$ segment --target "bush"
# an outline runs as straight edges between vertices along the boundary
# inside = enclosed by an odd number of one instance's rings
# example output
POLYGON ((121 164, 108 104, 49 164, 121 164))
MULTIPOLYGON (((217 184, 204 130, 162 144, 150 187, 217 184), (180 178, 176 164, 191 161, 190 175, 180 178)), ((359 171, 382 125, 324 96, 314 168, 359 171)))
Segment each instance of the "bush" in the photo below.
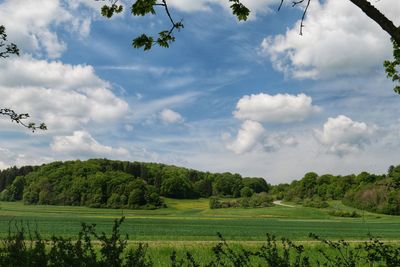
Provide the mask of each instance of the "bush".
POLYGON ((329 214, 329 215, 337 217, 348 217, 352 218, 361 217, 361 215, 355 211, 349 212, 351 211, 337 210, 333 210, 327 213, 329 214))
POLYGON ((89 225, 82 223, 81 231, 79 232, 77 241, 53 236, 49 242, 42 239, 38 232, 32 233, 26 233, 22 223, 17 227, 17 231, 14 233, 10 230, 7 237, 3 239, 0 248, 0 266, 5 267, 17 267, 21 266, 40 267, 53 267, 57 266, 62 267, 103 267, 107 266, 120 267, 149 267, 154 265, 147 255, 147 245, 140 243, 135 249, 127 249, 127 243, 128 235, 124 239, 120 233, 120 226, 124 220, 124 216, 120 219, 115 220, 111 235, 101 234, 96 234, 95 225, 89 225), (92 242, 93 237, 100 241, 100 251, 97 253, 92 242), (30 236, 30 240, 26 240, 25 236, 30 236))
POLYGON ((251 198, 249 200, 249 207, 255 208, 260 207, 267 207, 272 206, 273 198, 268 195, 267 193, 263 192, 257 194, 253 194, 251 198))
POLYGON ((212 209, 216 209, 221 208, 221 204, 219 198, 215 197, 211 197, 210 199, 209 197, 209 208, 212 209))
MULTIPOLYGON (((97 234, 95 226, 83 223, 77 241, 53 236, 50 241, 43 240, 38 232, 26 234, 22 223, 18 225, 15 233, 9 230, 8 235, 1 240, 0 253, 0 266, 5 267, 56 267, 149 267, 154 266, 152 259, 147 254, 147 245, 140 243, 135 248, 127 249, 127 243, 128 235, 124 238, 119 231, 124 219, 123 217, 114 221, 111 235, 97 234), (96 251, 93 242, 93 237, 100 242, 100 250, 96 251), (27 235, 30 239, 26 240, 27 235)), ((213 267, 222 266, 247 267, 254 266, 254 260, 258 261, 258 266, 281 267, 339 266, 384 266, 393 267, 400 266, 400 248, 395 244, 386 244, 372 237, 367 241, 358 245, 352 245, 344 240, 336 241, 324 240, 310 233, 311 238, 321 242, 322 244, 311 258, 305 255, 311 254, 307 251, 311 246, 304 247, 296 244, 288 239, 283 238, 279 244, 273 235, 268 234, 265 244, 260 247, 248 249, 241 247, 233 247, 218 233, 219 242, 212 247, 209 262, 199 261, 190 253, 186 252, 184 257, 179 258, 174 250, 170 257, 170 267, 197 267, 204 266, 213 267)))
POLYGON ((247 187, 243 187, 240 191, 241 198, 242 197, 250 197, 252 196, 254 192, 251 188, 247 187))
POLYGON ((235 200, 222 201, 218 198, 212 196, 209 200, 209 205, 210 209, 225 208, 239 207, 244 208, 253 208, 268 207, 272 205, 273 199, 267 194, 268 193, 262 192, 258 194, 254 194, 250 197, 247 197, 235 200))
POLYGON ((322 199, 306 199, 303 201, 303 205, 304 207, 321 208, 325 208, 329 207, 329 204, 325 201, 320 200, 322 199))

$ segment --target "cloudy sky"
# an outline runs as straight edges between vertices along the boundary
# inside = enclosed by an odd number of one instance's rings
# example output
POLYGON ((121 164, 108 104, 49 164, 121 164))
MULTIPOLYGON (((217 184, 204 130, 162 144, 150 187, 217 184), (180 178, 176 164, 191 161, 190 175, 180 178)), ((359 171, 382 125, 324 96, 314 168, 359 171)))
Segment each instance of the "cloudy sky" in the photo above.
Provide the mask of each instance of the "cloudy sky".
MULTIPOLYGON (((20 47, 23 54, 0 61, 0 107, 11 107, 17 112, 29 112, 32 121, 47 123, 49 131, 32 133, 6 119, 0 117, 0 168, 16 165, 39 164, 56 160, 98 158, 161 162, 203 170, 236 172, 246 176, 265 177, 269 183, 287 182, 301 177, 307 172, 342 174, 355 173, 365 170, 377 173, 385 173, 389 165, 400 163, 400 126, 399 109, 400 97, 393 92, 393 84, 385 76, 382 65, 383 61, 390 58, 392 50, 388 35, 347 0, 313 1, 307 16, 303 36, 299 36, 300 9, 287 6, 277 13, 278 0, 244 0, 252 12, 249 22, 239 24, 229 11, 228 0, 169 0, 174 17, 183 19, 186 28, 176 34, 177 41, 168 49, 156 47, 147 53, 130 47, 133 38, 142 33, 157 33, 170 27, 168 20, 161 11, 157 16, 133 17, 127 12, 108 20, 99 16, 99 8, 105 2, 90 0, 1 0, 0 5, 0 23, 6 26, 9 39, 20 47)), ((384 0, 373 3, 399 26, 400 22, 398 0, 384 0)))

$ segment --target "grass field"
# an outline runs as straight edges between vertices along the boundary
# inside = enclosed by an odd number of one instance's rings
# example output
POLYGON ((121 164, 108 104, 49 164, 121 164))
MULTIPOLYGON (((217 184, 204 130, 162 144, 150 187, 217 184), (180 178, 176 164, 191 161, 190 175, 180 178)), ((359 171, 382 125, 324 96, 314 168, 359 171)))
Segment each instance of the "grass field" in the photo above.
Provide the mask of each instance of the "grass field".
MULTIPOLYGON (((29 222, 33 228, 37 226, 41 234, 47 238, 54 234, 74 238, 79 231, 81 222, 95 223, 98 231, 109 232, 114 219, 125 215, 126 219, 122 227, 122 232, 129 234, 129 240, 154 241, 165 243, 172 241, 179 241, 183 244, 195 241, 199 244, 217 240, 216 233, 220 231, 227 240, 248 241, 264 241, 266 232, 281 237, 285 237, 295 240, 309 240, 308 235, 311 232, 330 239, 363 240, 368 238, 368 232, 385 240, 400 240, 400 217, 374 214, 365 212, 364 216, 360 218, 339 218, 328 215, 329 209, 355 210, 344 206, 339 202, 331 202, 331 207, 327 209, 306 208, 301 206, 290 207, 276 206, 265 208, 250 209, 236 208, 209 210, 207 199, 191 200, 183 200, 165 199, 168 208, 153 210, 133 210, 95 209, 83 207, 59 206, 40 206, 24 205, 19 202, 0 202, 0 235, 4 236, 7 232, 10 224, 13 225, 15 221, 29 222)), ((362 215, 362 211, 357 211, 362 215)))
POLYGON ((129 234, 130 246, 140 241, 146 242, 149 246, 148 255, 152 257, 155 266, 170 266, 169 257, 174 249, 182 257, 186 251, 191 252, 195 259, 201 259, 203 263, 207 263, 213 256, 211 252, 218 239, 215 233, 220 232, 233 246, 258 247, 264 242, 266 233, 275 234, 278 238, 287 237, 299 244, 303 244, 308 247, 307 254, 311 259, 317 255, 318 242, 312 242, 307 235, 311 232, 328 239, 344 239, 357 242, 368 239, 368 232, 382 240, 400 243, 400 216, 391 216, 369 213, 356 210, 359 214, 365 214, 360 218, 340 218, 331 216, 327 213, 333 209, 352 211, 356 209, 347 207, 337 201, 330 202, 330 208, 324 209, 307 208, 297 205, 293 207, 276 206, 265 208, 250 209, 236 208, 209 210, 207 199, 191 200, 164 199, 169 208, 154 210, 132 210, 98 209, 82 207, 60 206, 43 206, 25 205, 20 202, 0 202, 0 237, 6 236, 9 228, 21 223, 28 224, 32 230, 37 227, 42 236, 46 239, 53 235, 68 237, 75 239, 80 229, 81 222, 95 223, 98 232, 110 232, 114 219, 126 216, 126 221, 122 224, 121 232, 129 234))

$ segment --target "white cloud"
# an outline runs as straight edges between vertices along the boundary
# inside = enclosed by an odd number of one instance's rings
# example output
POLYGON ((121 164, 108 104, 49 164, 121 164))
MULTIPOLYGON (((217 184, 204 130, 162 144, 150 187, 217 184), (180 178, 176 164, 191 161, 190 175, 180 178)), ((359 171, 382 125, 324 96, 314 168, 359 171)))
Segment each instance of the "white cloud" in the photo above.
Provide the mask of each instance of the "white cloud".
POLYGON ((0 80, 2 86, 13 87, 21 87, 32 86, 48 88, 52 88, 56 87, 63 90, 90 89, 102 87, 110 87, 109 83, 96 76, 95 72, 92 66, 88 65, 75 65, 65 64, 59 61, 36 60, 28 56, 23 56, 19 58, 11 58, 5 61, 0 61, 0 80))
MULTIPOLYGON (((349 75, 365 73, 376 67, 381 67, 383 60, 389 57, 392 50, 389 37, 376 23, 369 18, 357 7, 349 1, 326 0, 322 3, 313 0, 304 23, 303 36, 299 36, 300 20, 283 35, 270 36, 264 39, 261 45, 262 52, 269 56, 275 68, 294 78, 324 78, 339 75, 349 75)), ((385 0, 372 3, 398 25, 400 21, 400 6, 397 0, 385 0)))
POLYGON ((160 113, 160 119, 161 119, 163 123, 170 124, 182 123, 183 121, 183 117, 178 113, 170 109, 163 109, 160 113))
POLYGON ((265 141, 264 148, 265 152, 275 152, 279 150, 284 147, 295 147, 298 145, 298 141, 296 137, 294 136, 282 133, 277 133, 279 134, 272 134, 267 137, 265 141))
POLYGON ((162 98, 157 99, 148 101, 143 101, 141 96, 135 104, 135 108, 133 118, 135 120, 141 120, 146 119, 152 121, 154 124, 154 119, 157 119, 159 112, 165 109, 169 109, 166 107, 174 107, 186 105, 191 104, 198 96, 203 93, 189 91, 184 93, 169 96, 162 98), (153 116, 157 113, 157 117, 153 116))
POLYGON ((255 121, 247 120, 242 123, 241 127, 238 132, 236 137, 233 141, 230 133, 225 133, 222 135, 222 139, 225 143, 225 147, 229 150, 233 151, 237 154, 242 154, 254 151, 275 152, 285 147, 296 147, 298 144, 296 137, 285 133, 275 133, 267 134, 267 132, 261 123, 255 121))
POLYGON ((23 152, 19 151, 14 151, 14 149, 9 149, 0 147, 0 169, 4 169, 13 166, 37 165, 42 164, 46 162, 49 162, 54 161, 54 158, 49 157, 41 155, 35 155, 35 153, 31 154, 25 154, 26 150, 25 148, 23 152))
POLYGON ((314 113, 319 111, 320 108, 312 105, 312 98, 304 94, 293 95, 285 94, 270 95, 268 94, 261 93, 256 95, 244 96, 238 101, 234 115, 237 118, 243 120, 252 120, 262 122, 285 123, 300 121, 302 121, 314 113))
POLYGON ((74 13, 72 9, 68 8, 70 5, 59 0, 44 0, 36 1, 14 0, 5 0, 0 6, 0 16, 2 19, 2 24, 5 25, 10 41, 17 43, 20 48, 24 51, 41 55, 45 54, 50 58, 58 58, 66 50, 67 46, 59 37, 54 27, 65 26, 64 29, 72 33, 78 33, 81 38, 86 37, 90 31, 90 24, 91 20, 89 16, 83 16, 79 13, 74 13))
POLYGON ((343 115, 339 115, 338 117, 334 118, 329 118, 323 126, 323 130, 315 130, 315 137, 319 143, 326 147, 328 152, 340 155, 343 155, 352 153, 357 152, 364 148, 365 145, 371 143, 373 137, 376 132, 377 128, 375 125, 368 125, 364 122, 358 122, 351 119, 343 115))
POLYGON ((258 122, 249 120, 243 122, 240 130, 238 132, 236 139, 232 142, 226 146, 230 150, 231 150, 237 154, 242 154, 248 152, 252 150, 261 142, 265 139, 265 130, 262 125, 258 122))
POLYGON ((114 148, 110 146, 103 145, 93 138, 89 132, 85 131, 76 131, 70 136, 57 136, 53 138, 53 142, 51 144, 51 149, 56 152, 71 154, 75 156, 92 156, 115 157, 128 156, 129 154, 128 150, 121 148, 114 148))
POLYGON ((112 92, 109 84, 98 77, 91 66, 79 65, 70 65, 59 62, 50 62, 43 60, 37 60, 27 57, 22 57, 0 62, 0 106, 13 108, 17 112, 29 113, 34 121, 44 121, 47 125, 50 132, 70 132, 74 130, 95 125, 114 125, 116 121, 128 115, 129 107, 127 103, 112 92))

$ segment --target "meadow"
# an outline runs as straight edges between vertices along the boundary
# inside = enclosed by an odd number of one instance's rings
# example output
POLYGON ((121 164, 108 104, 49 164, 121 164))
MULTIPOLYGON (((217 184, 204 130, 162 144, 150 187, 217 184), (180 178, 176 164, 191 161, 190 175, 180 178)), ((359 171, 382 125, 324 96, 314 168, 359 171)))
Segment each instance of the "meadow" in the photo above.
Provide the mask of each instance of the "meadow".
POLYGON ((188 242, 193 244, 193 241, 204 243, 217 240, 216 232, 220 233, 228 240, 253 242, 265 240, 265 233, 273 234, 279 238, 285 237, 298 241, 308 241, 310 232, 329 239, 363 240, 368 239, 368 233, 377 236, 384 240, 400 240, 400 217, 370 213, 347 207, 338 201, 330 202, 330 207, 325 209, 310 208, 295 204, 294 208, 275 205, 271 207, 251 209, 241 208, 217 209, 209 209, 207 199, 187 200, 165 199, 168 208, 153 210, 137 210, 99 209, 82 207, 66 206, 26 205, 20 202, 0 202, 0 235, 4 236, 7 232, 10 225, 14 226, 17 221, 28 223, 34 228, 38 228, 43 237, 47 238, 54 235, 74 238, 79 231, 81 222, 94 223, 99 231, 110 232, 114 219, 125 215, 126 219, 122 227, 122 232, 128 234, 130 240, 160 242, 174 241, 175 244, 188 242), (341 210, 356 211, 364 216, 357 218, 349 218, 335 217, 328 214, 331 209, 341 210))
POLYGON ((0 236, 4 237, 8 232, 9 228, 14 229, 23 225, 26 229, 28 224, 31 230, 37 229, 46 240, 53 235, 67 237, 74 240, 81 227, 81 222, 94 223, 98 232, 110 233, 114 219, 125 216, 126 220, 122 225, 121 232, 129 234, 129 243, 133 246, 138 242, 146 242, 149 246, 148 253, 154 260, 155 266, 168 266, 171 253, 175 249, 182 257, 186 251, 191 252, 195 258, 206 260, 212 256, 211 250, 218 240, 216 233, 220 232, 233 246, 258 247, 266 240, 266 233, 274 234, 277 238, 287 237, 299 244, 303 244, 310 248, 309 252, 311 257, 320 244, 312 240, 308 236, 310 232, 331 240, 345 239, 349 241, 358 242, 369 239, 368 234, 376 236, 383 240, 397 243, 400 239, 400 217, 377 214, 365 212, 344 206, 340 201, 332 201, 329 208, 321 209, 305 207, 291 203, 295 207, 288 207, 275 205, 271 207, 250 209, 240 208, 218 209, 209 209, 208 199, 188 200, 165 199, 168 208, 153 210, 134 210, 102 209, 68 206, 25 205, 21 202, 0 202, 0 236), (364 216, 357 218, 341 218, 329 215, 329 211, 333 210, 356 211, 364 216))

